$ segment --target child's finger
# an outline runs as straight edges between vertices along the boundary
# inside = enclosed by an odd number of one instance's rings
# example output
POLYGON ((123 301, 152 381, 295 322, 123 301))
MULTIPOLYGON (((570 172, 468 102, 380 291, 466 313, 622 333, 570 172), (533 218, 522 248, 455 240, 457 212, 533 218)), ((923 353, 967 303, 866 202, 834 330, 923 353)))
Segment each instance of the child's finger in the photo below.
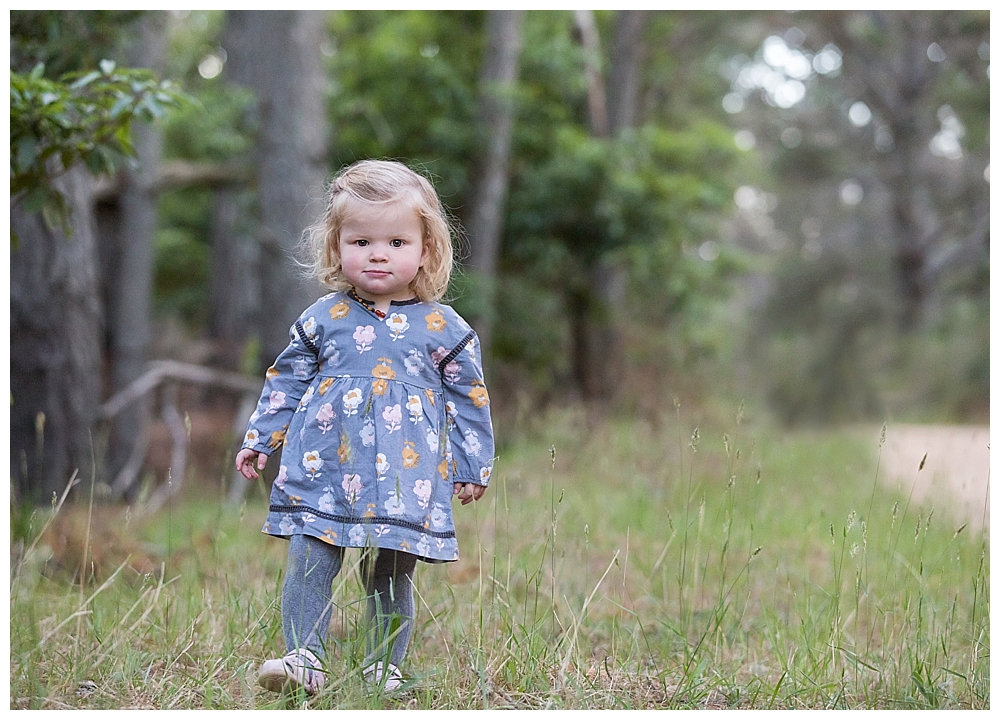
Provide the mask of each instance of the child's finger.
POLYGON ((268 459, 268 455, 262 453, 258 453, 257 464, 258 469, 264 469, 266 465, 268 459))

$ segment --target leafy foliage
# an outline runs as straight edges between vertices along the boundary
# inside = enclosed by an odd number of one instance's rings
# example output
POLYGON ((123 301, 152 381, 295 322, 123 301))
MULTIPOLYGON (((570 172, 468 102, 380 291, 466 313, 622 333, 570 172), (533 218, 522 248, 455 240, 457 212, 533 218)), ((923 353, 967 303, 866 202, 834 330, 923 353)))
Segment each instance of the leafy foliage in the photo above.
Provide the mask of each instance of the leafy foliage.
POLYGON ((54 179, 78 163, 84 163, 93 174, 110 173, 135 154, 130 138, 131 123, 136 119, 150 121, 163 115, 168 108, 179 105, 184 97, 171 81, 158 82, 149 71, 118 68, 112 60, 102 60, 98 71, 68 73, 56 81, 44 78, 44 65, 39 64, 27 75, 10 72, 10 191, 30 211, 41 211, 50 225, 66 228, 70 209, 65 198, 53 184, 54 179))

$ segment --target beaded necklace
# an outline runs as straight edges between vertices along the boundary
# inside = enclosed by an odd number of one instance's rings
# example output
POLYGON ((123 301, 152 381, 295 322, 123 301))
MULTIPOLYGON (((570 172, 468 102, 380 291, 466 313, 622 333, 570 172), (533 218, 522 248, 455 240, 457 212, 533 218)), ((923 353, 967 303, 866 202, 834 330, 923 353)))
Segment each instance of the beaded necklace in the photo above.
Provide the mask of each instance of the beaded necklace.
POLYGON ((350 297, 358 302, 371 312, 375 314, 378 319, 383 320, 386 318, 386 313, 376 308, 367 301, 359 296, 353 287, 349 292, 350 297))

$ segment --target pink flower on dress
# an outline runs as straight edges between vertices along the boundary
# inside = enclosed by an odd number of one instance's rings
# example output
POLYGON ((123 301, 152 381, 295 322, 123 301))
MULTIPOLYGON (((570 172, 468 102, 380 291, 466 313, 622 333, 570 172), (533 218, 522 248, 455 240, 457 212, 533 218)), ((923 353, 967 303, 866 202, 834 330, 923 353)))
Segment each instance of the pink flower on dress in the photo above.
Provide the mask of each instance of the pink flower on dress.
POLYGON ((368 325, 366 326, 357 326, 356 330, 353 336, 356 342, 357 349, 361 353, 372 349, 372 345, 376 337, 374 326, 368 325))
POLYGON ((326 434, 332 427, 332 420, 334 417, 334 412, 331 403, 324 403, 319 409, 316 416, 317 424, 323 434, 326 434))
POLYGON ((386 423, 386 427, 390 434, 394 431, 400 429, 402 417, 402 409, 400 404, 394 404, 383 409, 382 416, 386 423))
POLYGON ((275 390, 270 393, 269 400, 269 406, 265 413, 268 414, 273 414, 277 413, 279 409, 285 405, 286 394, 284 392, 275 390))
POLYGON ((358 474, 345 474, 342 483, 343 488, 348 502, 353 503, 357 501, 360 495, 362 489, 361 476, 358 474))

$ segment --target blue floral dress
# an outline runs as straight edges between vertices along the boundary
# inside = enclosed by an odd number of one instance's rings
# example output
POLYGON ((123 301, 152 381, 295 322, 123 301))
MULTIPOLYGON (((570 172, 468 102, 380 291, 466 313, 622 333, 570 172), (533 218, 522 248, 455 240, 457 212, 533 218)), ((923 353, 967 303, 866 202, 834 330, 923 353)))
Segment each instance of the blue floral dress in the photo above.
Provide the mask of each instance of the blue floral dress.
POLYGON ((488 485, 492 470, 494 447, 488 395, 483 379, 478 338, 468 324, 447 305, 415 301, 394 302, 384 320, 350 293, 330 293, 305 310, 290 331, 290 343, 269 369, 260 400, 250 420, 242 447, 269 454, 283 447, 263 532, 277 536, 307 534, 341 547, 374 546, 408 552, 428 561, 454 561, 459 557, 451 506, 454 481, 488 485))

